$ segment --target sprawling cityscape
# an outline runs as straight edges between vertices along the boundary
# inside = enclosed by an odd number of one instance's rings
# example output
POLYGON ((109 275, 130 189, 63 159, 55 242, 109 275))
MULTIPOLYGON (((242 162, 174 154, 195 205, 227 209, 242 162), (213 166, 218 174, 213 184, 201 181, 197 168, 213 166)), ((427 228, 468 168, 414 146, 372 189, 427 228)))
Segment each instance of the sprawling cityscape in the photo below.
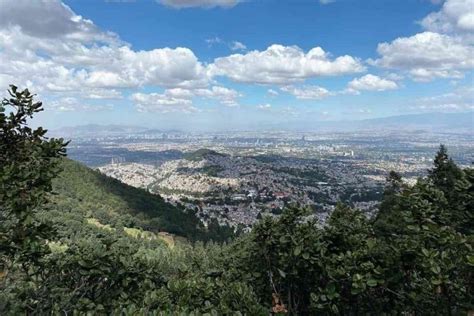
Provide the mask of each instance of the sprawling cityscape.
POLYGON ((277 216, 287 204, 309 207, 322 223, 339 200, 361 210, 370 216, 376 208, 382 196, 386 176, 392 169, 401 174, 406 182, 412 184, 431 167, 434 154, 441 143, 449 143, 450 154, 459 165, 466 167, 474 161, 474 146, 471 133, 440 133, 417 131, 398 132, 391 130, 375 132, 371 131, 326 133, 316 132, 250 132, 190 133, 174 131, 165 132, 135 128, 121 128, 91 133, 92 127, 83 127, 88 132, 76 135, 69 147, 69 156, 125 183, 162 196, 171 203, 184 205, 188 209, 194 209, 205 225, 214 217, 223 225, 249 227, 264 215, 277 216))

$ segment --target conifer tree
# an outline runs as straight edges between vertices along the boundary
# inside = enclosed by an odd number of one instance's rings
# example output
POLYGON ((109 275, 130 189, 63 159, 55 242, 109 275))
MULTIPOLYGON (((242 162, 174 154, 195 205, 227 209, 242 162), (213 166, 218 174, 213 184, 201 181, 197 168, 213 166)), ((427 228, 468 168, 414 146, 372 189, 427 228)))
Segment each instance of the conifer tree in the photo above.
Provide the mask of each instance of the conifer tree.
MULTIPOLYGON (((462 171, 453 161, 448 155, 447 148, 442 144, 441 144, 437 153, 434 160, 434 168, 429 170, 429 177, 433 184, 446 194, 452 191, 454 187, 456 181, 460 180, 463 175, 462 171)), ((447 197, 449 198, 449 193, 447 197)))

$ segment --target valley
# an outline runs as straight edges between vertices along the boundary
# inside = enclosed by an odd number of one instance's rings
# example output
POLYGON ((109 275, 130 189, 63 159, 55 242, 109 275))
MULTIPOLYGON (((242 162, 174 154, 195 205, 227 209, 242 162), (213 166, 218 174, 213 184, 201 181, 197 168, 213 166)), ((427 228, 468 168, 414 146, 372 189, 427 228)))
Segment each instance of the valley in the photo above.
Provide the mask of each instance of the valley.
POLYGON ((72 141, 68 154, 71 158, 81 161, 107 175, 127 184, 161 196, 169 203, 192 211, 206 227, 214 220, 220 225, 248 230, 263 215, 278 216, 286 206, 295 205, 306 207, 323 224, 339 201, 361 210, 369 217, 373 215, 381 199, 386 177, 391 169, 400 172, 406 183, 413 184, 419 176, 424 176, 432 161, 431 157, 441 138, 451 142, 453 158, 461 165, 467 166, 474 156, 468 134, 421 132, 398 132, 390 130, 376 132, 332 133, 271 132, 199 133, 169 132, 115 127, 112 133, 105 129, 101 131, 94 129, 95 137, 84 128, 78 129, 84 133, 71 135, 72 141))

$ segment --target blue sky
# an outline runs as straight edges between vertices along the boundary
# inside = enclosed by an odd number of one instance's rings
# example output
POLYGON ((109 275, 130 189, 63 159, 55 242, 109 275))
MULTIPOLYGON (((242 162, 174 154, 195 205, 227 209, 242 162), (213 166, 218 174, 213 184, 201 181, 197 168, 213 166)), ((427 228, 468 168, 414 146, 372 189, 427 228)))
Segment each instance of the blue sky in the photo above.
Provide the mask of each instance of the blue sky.
POLYGON ((285 1, 281 0, 246 0, 68 1, 64 3, 57 1, 2 0, 0 15, 0 59, 4 61, 0 67, 0 84, 6 88, 9 83, 31 88, 44 102, 46 110, 36 122, 51 128, 92 123, 105 124, 125 124, 167 128, 194 129, 249 129, 270 124, 280 124, 283 130, 286 122, 360 119, 425 112, 464 112, 473 110, 474 26, 474 0, 451 0, 441 1, 419 0, 396 1, 388 0, 285 1))

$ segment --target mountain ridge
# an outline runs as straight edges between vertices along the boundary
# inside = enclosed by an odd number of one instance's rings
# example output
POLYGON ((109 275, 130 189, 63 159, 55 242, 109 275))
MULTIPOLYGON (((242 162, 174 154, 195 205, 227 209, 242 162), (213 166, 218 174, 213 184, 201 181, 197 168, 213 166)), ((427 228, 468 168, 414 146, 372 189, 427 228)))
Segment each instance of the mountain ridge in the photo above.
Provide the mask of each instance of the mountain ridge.
POLYGON ((128 185, 70 159, 64 159, 62 163, 62 172, 53 182, 53 191, 52 200, 54 209, 66 212, 74 212, 86 219, 91 218, 97 219, 101 224, 119 228, 125 227, 136 228, 156 233, 164 232, 194 240, 206 240, 210 238, 210 231, 205 228, 195 214, 179 205, 175 206, 165 201, 160 195, 150 193, 145 190, 128 185))
MULTIPOLYGON (((285 122, 287 130, 300 131, 345 132, 355 130, 359 131, 372 130, 394 130, 402 128, 413 131, 418 129, 422 130, 433 131, 446 128, 465 133, 474 133, 474 111, 451 113, 437 112, 397 115, 365 119, 353 120, 338 120, 334 121, 326 120, 321 120, 317 121, 313 120, 294 120, 285 122)), ((68 126, 50 131, 52 135, 60 135, 64 137, 81 136, 106 136, 130 134, 141 135, 148 133, 184 133, 189 131, 178 129, 161 129, 154 127, 143 127, 130 125, 112 124, 107 125, 91 124, 86 124, 72 127, 68 126)), ((269 131, 277 129, 281 131, 281 123, 276 124, 256 125, 251 128, 242 129, 239 131, 269 131)), ((220 129, 214 130, 208 128, 208 132, 220 132, 225 131, 220 129)), ((238 131, 238 129, 230 129, 233 131, 238 131)), ((200 132, 207 131, 199 129, 200 132)))

